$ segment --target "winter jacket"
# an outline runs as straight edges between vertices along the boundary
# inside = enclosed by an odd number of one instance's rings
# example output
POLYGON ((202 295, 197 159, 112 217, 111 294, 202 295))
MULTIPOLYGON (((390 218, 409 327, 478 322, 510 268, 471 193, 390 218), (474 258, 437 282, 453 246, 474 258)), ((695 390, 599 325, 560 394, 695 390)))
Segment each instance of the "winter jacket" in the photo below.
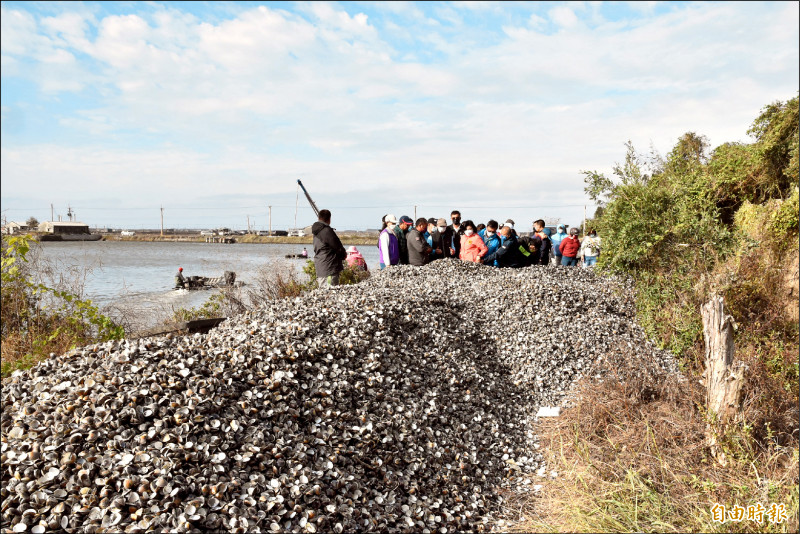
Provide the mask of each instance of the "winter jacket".
POLYGON ((601 247, 601 238, 594 236, 586 236, 582 242, 579 254, 586 257, 595 257, 599 256, 601 247))
POLYGON ((562 256, 560 251, 559 246, 563 239, 569 235, 564 232, 560 232, 555 234, 551 237, 552 245, 555 256, 562 256))
POLYGON ((449 250, 444 250, 448 247, 443 246, 443 234, 436 230, 430 234, 430 240, 429 242, 432 249, 431 254, 431 260, 439 259, 447 257, 446 252, 449 253, 449 250), (442 253, 436 253, 436 249, 440 249, 442 253))
POLYGON ((443 236, 443 252, 445 257, 450 257, 459 258, 461 243, 461 236, 464 232, 464 225, 460 225, 458 230, 454 230, 452 225, 448 226, 443 236), (454 254, 451 254, 450 250, 451 246, 455 250, 454 254))
POLYGON ((404 231, 400 229, 399 224, 394 227, 393 232, 398 241, 400 258, 399 264, 408 264, 409 262, 407 240, 407 235, 409 230, 404 231))
POLYGON ((520 244, 515 236, 511 235, 509 238, 504 240, 502 245, 498 248, 496 252, 486 257, 484 262, 489 263, 497 260, 499 267, 511 267, 515 268, 525 266, 526 259, 523 253, 520 249, 520 244))
POLYGON ((379 243, 379 262, 387 266, 399 264, 400 258, 399 245, 395 234, 386 227, 380 234, 379 243))
POLYGON ((479 263, 482 260, 478 257, 483 256, 488 252, 488 249, 479 235, 475 234, 468 236, 464 234, 461 236, 460 243, 460 253, 459 257, 461 260, 479 263))
POLYGON ((424 235, 415 228, 412 228, 407 235, 407 239, 409 262, 410 265, 421 266, 427 263, 430 258, 430 247, 424 237, 424 235))
POLYGON ((562 240, 559 247, 562 255, 571 258, 576 258, 581 244, 579 239, 575 236, 570 235, 562 240))
POLYGON ((332 228, 328 224, 318 221, 312 225, 313 243, 315 256, 314 261, 317 278, 323 278, 340 273, 343 269, 343 262, 347 256, 346 250, 343 246, 340 240, 332 228))
POLYGON ((484 264, 490 265, 497 266, 497 262, 495 260, 488 264, 485 260, 485 257, 495 253, 500 246, 501 242, 500 238, 495 232, 490 236, 487 235, 485 231, 481 235, 487 248, 487 252, 484 258, 484 264))
POLYGON ((532 259, 532 265, 548 265, 549 263, 550 256, 552 245, 550 238, 544 231, 540 232, 535 232, 531 234, 531 241, 536 250, 532 259))

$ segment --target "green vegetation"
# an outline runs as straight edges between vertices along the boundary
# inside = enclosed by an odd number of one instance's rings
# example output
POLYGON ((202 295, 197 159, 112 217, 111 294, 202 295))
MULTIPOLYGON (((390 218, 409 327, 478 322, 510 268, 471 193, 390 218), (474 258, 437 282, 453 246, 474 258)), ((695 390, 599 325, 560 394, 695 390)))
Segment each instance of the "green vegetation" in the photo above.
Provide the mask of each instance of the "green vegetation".
POLYGON ((751 144, 727 143, 709 152, 708 140, 692 132, 683 135, 668 156, 638 154, 629 142, 624 163, 613 166, 613 177, 585 170, 586 193, 600 205, 592 224, 605 241, 598 267, 603 271, 631 277, 636 285, 638 319, 649 335, 676 355, 689 376, 688 384, 657 377, 642 381, 643 362, 629 363, 624 357, 616 362, 617 379, 586 384, 576 405, 542 433, 551 467, 562 474, 547 486, 535 520, 522 526, 527 530, 610 531, 710 531, 796 532, 798 528, 798 333, 798 101, 797 97, 765 107, 748 132, 755 139, 751 144), (735 323, 736 358, 748 364, 741 417, 720 439, 729 465, 718 465, 705 446, 704 390, 699 385, 705 355, 700 307, 713 295, 722 295, 735 323), (784 505, 788 519, 780 524, 767 521, 715 522, 710 511, 716 502, 727 506, 784 505))
POLYGON ((29 367, 52 353, 62 353, 75 347, 112 339, 124 338, 124 329, 104 315, 88 300, 82 299, 69 291, 34 282, 27 256, 33 242, 29 235, 3 238, 2 259, 2 376, 6 377, 15 370, 29 367))

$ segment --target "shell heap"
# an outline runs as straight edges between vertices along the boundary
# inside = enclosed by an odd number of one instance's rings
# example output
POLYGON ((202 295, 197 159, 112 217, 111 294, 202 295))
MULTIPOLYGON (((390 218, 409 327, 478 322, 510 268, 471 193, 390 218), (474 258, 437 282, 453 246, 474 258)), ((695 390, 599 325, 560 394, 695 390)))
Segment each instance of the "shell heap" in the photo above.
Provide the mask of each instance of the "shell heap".
POLYGON ((282 300, 229 320, 210 333, 105 343, 52 358, 7 380, 2 390, 2 531, 130 532, 227 530, 233 532, 423 531, 491 530, 502 504, 501 488, 530 488, 531 478, 544 472, 533 427, 537 407, 559 403, 570 384, 610 350, 623 345, 633 358, 644 351, 658 354, 666 369, 674 367, 669 356, 656 350, 633 321, 634 308, 624 283, 582 269, 535 267, 510 271, 445 259, 423 267, 400 266, 375 274, 366 282, 282 300))

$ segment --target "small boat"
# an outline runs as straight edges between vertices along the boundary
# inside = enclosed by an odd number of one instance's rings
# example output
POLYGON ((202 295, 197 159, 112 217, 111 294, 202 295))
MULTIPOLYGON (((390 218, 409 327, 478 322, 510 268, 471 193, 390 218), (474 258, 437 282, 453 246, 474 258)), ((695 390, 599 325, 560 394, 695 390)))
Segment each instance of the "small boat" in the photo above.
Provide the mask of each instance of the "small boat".
POLYGON ((241 281, 235 281, 236 273, 231 271, 225 271, 224 276, 216 277, 190 276, 185 278, 185 288, 174 287, 174 289, 198 290, 207 289, 240 287, 246 284, 241 281))
POLYGON ((284 258, 293 259, 309 259, 309 256, 300 254, 288 254, 284 256, 286 257, 284 258))

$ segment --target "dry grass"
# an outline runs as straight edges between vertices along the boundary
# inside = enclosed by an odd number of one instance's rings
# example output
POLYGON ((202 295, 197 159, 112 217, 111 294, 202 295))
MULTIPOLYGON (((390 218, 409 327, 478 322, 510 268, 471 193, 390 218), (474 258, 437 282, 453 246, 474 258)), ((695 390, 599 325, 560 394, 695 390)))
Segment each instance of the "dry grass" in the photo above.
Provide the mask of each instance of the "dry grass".
POLYGON ((583 382, 578 389, 574 406, 565 410, 560 418, 542 424, 539 431, 549 470, 558 471, 558 477, 543 483, 542 497, 518 496, 509 502, 510 507, 524 513, 526 520, 514 526, 514 531, 527 532, 798 532, 798 441, 792 438, 783 446, 769 440, 761 441, 752 438, 752 428, 745 423, 727 435, 725 442, 731 463, 722 468, 708 454, 704 441, 705 419, 701 409, 704 391, 696 379, 685 380, 657 372, 651 362, 630 360, 621 352, 609 359, 602 383, 583 382), (719 523, 713 521, 711 509, 717 503, 730 507, 762 504, 767 510, 772 503, 784 505, 790 518, 782 523, 748 521, 719 523))

